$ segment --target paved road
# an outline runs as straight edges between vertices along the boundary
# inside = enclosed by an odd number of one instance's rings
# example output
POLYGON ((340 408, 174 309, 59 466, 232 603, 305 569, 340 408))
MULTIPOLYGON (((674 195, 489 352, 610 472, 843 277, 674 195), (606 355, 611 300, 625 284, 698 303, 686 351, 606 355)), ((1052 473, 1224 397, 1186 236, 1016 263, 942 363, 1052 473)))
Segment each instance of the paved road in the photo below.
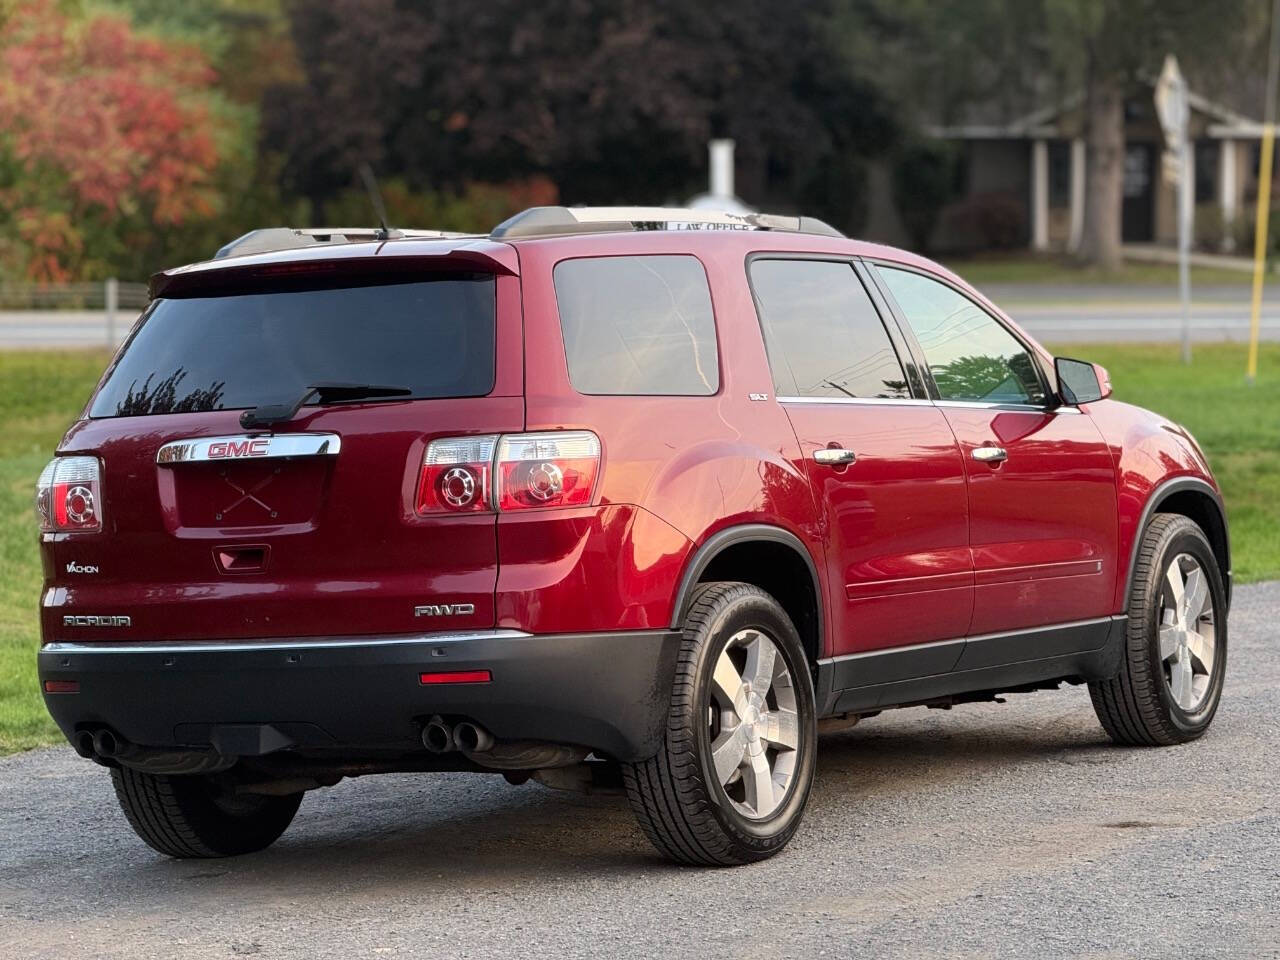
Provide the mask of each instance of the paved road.
MULTIPOLYGON (((1180 342, 1182 326, 1181 307, 1175 303, 1135 303, 1025 304, 1006 302, 1004 306, 1008 313, 1034 337, 1044 343, 1087 343, 1180 342)), ((1197 343, 1220 342, 1248 342, 1250 328, 1250 310, 1247 303, 1242 305, 1230 304, 1204 304, 1192 306, 1189 327, 1192 340, 1197 343)), ((1280 309, 1270 305, 1260 318, 1260 339, 1264 341, 1280 341, 1280 309)))
MULTIPOLYGON (((1048 290, 1045 300, 1029 301, 996 299, 1030 334, 1046 343, 1097 343, 1172 342, 1181 336, 1181 306, 1168 298, 1121 296, 1109 301, 1092 296, 1069 301, 1048 290)), ((0 312, 0 348, 104 347, 124 339, 136 316, 122 312, 118 318, 113 339, 100 312, 33 311, 29 312, 0 312)), ((1249 305, 1244 292, 1233 301, 1198 301, 1192 311, 1192 338, 1198 343, 1248 340, 1249 331, 1249 305)), ((1280 302, 1268 302, 1262 316, 1261 335, 1264 340, 1280 340, 1280 302)))
POLYGON ((1007 705, 967 705, 946 713, 917 709, 881 715, 848 732, 824 737, 813 801, 801 831, 786 853, 766 864, 724 871, 668 867, 649 850, 620 799, 577 797, 476 775, 396 776, 353 781, 308 796, 290 833, 264 854, 226 861, 177 862, 155 855, 133 837, 115 808, 105 774, 63 748, 0 760, 0 956, 7 958, 336 957, 834 957, 1280 957, 1280 759, 1280 670, 1274 626, 1280 616, 1280 583, 1239 589, 1231 622, 1231 666, 1223 708, 1208 737, 1176 750, 1131 750, 1107 745, 1082 689, 1013 697, 1007 705))
POLYGON ((122 309, 117 313, 114 330, 109 330, 106 314, 99 310, 65 311, 58 310, 0 311, 0 349, 65 347, 74 348, 104 348, 122 342, 138 315, 137 311, 122 309))

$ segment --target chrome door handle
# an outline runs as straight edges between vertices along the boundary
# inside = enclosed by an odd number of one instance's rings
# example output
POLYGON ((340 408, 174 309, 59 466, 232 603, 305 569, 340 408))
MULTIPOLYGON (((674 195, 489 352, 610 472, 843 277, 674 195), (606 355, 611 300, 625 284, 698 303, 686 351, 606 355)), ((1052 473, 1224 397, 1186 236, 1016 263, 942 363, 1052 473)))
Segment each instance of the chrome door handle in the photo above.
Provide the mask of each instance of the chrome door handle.
POLYGON ((826 465, 842 465, 854 463, 857 459, 854 451, 842 448, 823 448, 815 451, 813 455, 815 462, 826 465))
POLYGON ((986 463, 999 463, 1007 460, 1008 456, 1007 452, 1004 447, 994 446, 981 446, 973 449, 972 455, 975 460, 986 463))

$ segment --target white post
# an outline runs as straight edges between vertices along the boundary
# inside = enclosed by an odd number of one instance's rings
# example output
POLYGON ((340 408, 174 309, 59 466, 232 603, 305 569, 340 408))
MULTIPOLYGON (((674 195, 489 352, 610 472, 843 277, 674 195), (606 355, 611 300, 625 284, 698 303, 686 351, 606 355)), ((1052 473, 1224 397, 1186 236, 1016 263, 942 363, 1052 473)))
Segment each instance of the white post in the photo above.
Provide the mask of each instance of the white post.
POLYGON ((709 162, 710 174, 709 191, 712 196, 718 198, 730 198, 735 196, 734 171, 734 161, 735 141, 731 139, 718 139, 709 141, 709 162))
POLYGON ((1189 257, 1194 211, 1194 150, 1184 128, 1180 145, 1181 163, 1180 179, 1178 186, 1178 214, 1179 282, 1182 305, 1182 334, 1181 353, 1183 362, 1189 365, 1192 361, 1192 355, 1190 335, 1190 298, 1189 257))
POLYGON ((1032 224, 1032 248, 1037 251, 1046 251, 1049 245, 1049 181, 1048 144, 1045 139, 1035 139, 1032 146, 1032 224))
POLYGON ((1083 138, 1075 138, 1071 141, 1070 164, 1070 221, 1069 250, 1073 253, 1078 251, 1082 241, 1084 220, 1086 179, 1086 146, 1083 138))
POLYGON ((109 349, 114 349, 116 345, 116 317, 118 305, 118 279, 113 277, 105 281, 104 299, 105 305, 107 345, 109 349))
POLYGON ((1219 164, 1219 195, 1223 233, 1223 249, 1227 252, 1233 251, 1235 247, 1234 225, 1236 214, 1237 173, 1236 162, 1236 142, 1230 139, 1220 140, 1219 164))

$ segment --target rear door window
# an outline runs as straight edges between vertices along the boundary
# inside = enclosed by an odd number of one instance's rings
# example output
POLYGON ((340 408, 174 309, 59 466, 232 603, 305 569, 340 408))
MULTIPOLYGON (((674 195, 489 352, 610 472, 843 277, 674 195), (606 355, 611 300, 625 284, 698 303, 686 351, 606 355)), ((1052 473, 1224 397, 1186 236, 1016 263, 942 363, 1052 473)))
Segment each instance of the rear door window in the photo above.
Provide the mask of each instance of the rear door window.
POLYGON ((94 418, 246 408, 295 401, 309 386, 328 381, 408 388, 410 398, 470 397, 489 394, 495 381, 495 282, 492 275, 449 275, 424 281, 332 288, 160 300, 153 303, 93 402, 89 413, 94 418))
POLYGON ((573 259, 560 262, 554 269, 554 282, 570 379, 577 392, 598 395, 712 395, 719 389, 719 372, 714 318, 706 274, 699 260, 689 255, 649 255, 573 259))
POLYGON ((790 259, 759 259, 750 264, 750 278, 757 305, 776 391, 778 397, 855 398, 910 398, 906 376, 882 320, 863 285, 849 263, 790 259))

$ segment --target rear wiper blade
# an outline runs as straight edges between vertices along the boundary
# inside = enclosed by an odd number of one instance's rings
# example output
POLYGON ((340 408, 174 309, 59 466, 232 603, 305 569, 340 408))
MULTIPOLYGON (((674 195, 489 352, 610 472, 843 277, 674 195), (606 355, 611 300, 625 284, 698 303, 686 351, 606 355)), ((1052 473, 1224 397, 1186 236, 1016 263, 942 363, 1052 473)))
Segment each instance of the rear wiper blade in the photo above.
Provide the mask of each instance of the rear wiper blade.
POLYGON ((295 401, 288 403, 262 404, 250 410, 243 411, 240 416, 240 426, 247 428, 266 426, 291 420, 304 405, 313 399, 322 404, 338 402, 410 396, 413 392, 410 388, 362 383, 324 382, 309 385, 295 401))

